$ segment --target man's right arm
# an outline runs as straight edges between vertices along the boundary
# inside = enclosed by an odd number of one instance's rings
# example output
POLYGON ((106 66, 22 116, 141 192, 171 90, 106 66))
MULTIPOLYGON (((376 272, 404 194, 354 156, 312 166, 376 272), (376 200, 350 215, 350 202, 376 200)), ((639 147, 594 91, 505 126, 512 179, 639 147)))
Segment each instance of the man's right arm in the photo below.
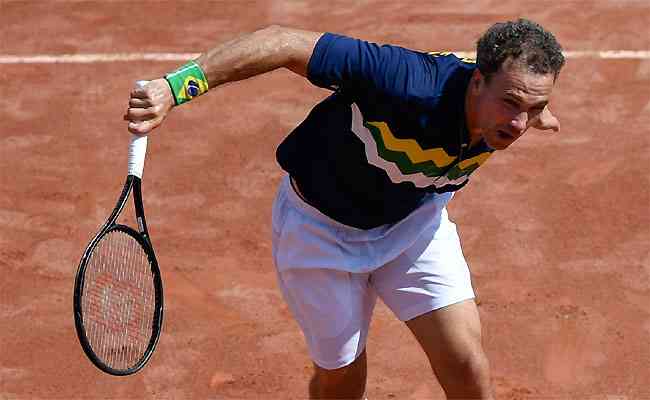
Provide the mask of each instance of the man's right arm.
MULTIPOLYGON (((202 69, 208 81, 209 88, 214 88, 224 83, 238 81, 283 67, 305 77, 307 76, 307 66, 315 46, 322 33, 307 31, 276 26, 269 27, 244 35, 217 46, 202 55, 195 61, 202 69)), ((132 91, 125 120, 129 121, 128 128, 130 132, 140 134, 148 132, 160 125, 176 102, 166 80, 162 78, 151 81, 145 88, 132 91)))
POLYGON ((276 26, 272 26, 237 38, 216 47, 199 57, 196 61, 202 68, 208 79, 209 87, 212 88, 224 83, 241 80, 282 67, 286 67, 296 73, 306 77, 308 63, 315 46, 322 33, 313 32, 276 26))

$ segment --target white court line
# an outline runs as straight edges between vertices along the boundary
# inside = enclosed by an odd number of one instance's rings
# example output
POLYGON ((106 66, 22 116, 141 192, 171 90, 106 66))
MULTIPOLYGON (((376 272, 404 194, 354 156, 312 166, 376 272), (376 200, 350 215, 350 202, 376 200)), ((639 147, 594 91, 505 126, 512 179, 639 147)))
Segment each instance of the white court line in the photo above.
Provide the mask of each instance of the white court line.
MULTIPOLYGON (((200 54, 198 53, 87 53, 85 54, 52 54, 20 55, 0 54, 0 64, 42 64, 75 63, 122 62, 143 61, 184 61, 197 58, 200 54)), ((604 51, 568 51, 564 52, 565 57, 571 59, 585 58, 604 59, 650 59, 650 51, 610 50, 604 51)), ((476 52, 468 51, 454 51, 454 53, 461 57, 474 57, 476 52)))
POLYGON ((94 53, 88 53, 86 54, 63 54, 49 55, 45 54, 35 55, 6 55, 0 54, 0 64, 42 64, 65 63, 87 63, 110 62, 149 61, 184 61, 199 57, 200 53, 94 53))

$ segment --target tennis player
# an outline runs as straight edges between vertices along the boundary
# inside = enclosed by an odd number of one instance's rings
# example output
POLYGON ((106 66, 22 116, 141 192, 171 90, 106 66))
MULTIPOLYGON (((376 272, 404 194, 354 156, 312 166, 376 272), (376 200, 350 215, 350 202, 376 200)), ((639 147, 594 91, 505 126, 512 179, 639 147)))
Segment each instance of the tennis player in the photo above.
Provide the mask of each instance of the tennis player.
POLYGON ((560 125, 549 109, 548 100, 564 61, 560 46, 552 34, 534 22, 524 19, 492 25, 477 42, 477 61, 445 53, 426 53, 389 45, 382 46, 346 36, 272 26, 219 45, 175 71, 131 93, 126 119, 131 133, 145 133, 159 126, 172 109, 222 84, 242 80, 284 66, 317 86, 332 90, 286 138, 277 149, 277 161, 285 172, 272 210, 273 252, 280 288, 305 337, 315 368, 309 387, 310 398, 362 398, 366 390, 366 338, 377 296, 413 331, 448 398, 492 398, 489 364, 481 343, 481 327, 468 267, 462 252, 456 227, 448 217, 446 206, 455 192, 467 184, 471 174, 498 150, 504 150, 531 128, 558 132, 560 125))

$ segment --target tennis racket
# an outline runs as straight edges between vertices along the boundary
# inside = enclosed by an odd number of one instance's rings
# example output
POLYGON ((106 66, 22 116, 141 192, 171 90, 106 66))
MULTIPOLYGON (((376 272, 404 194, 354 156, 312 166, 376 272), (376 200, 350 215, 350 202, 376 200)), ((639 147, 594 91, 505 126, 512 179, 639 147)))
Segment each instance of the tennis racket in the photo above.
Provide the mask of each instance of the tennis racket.
MULTIPOLYGON (((129 147, 128 174, 122 192, 115 207, 107 220, 85 249, 76 274, 74 290, 74 317, 77 334, 81 345, 88 358, 101 370, 112 375, 130 375, 142 369, 153 353, 159 339, 163 318, 163 292, 161 276, 147 229, 142 199, 141 182, 147 144, 147 135, 133 136, 129 147), (138 229, 116 223, 132 192, 138 229)), ((147 81, 140 81, 135 84, 142 87, 147 81)))

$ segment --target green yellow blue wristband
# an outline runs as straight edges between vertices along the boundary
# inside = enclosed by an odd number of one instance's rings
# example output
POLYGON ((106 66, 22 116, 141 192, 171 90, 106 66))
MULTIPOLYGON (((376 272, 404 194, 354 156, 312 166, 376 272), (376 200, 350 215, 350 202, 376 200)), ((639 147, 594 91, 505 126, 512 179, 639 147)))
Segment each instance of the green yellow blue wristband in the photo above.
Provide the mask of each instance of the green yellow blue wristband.
POLYGON ((208 81, 199 65, 195 61, 190 61, 175 71, 168 74, 165 77, 170 86, 175 99, 176 105, 179 105, 189 101, 198 96, 208 91, 208 81))

